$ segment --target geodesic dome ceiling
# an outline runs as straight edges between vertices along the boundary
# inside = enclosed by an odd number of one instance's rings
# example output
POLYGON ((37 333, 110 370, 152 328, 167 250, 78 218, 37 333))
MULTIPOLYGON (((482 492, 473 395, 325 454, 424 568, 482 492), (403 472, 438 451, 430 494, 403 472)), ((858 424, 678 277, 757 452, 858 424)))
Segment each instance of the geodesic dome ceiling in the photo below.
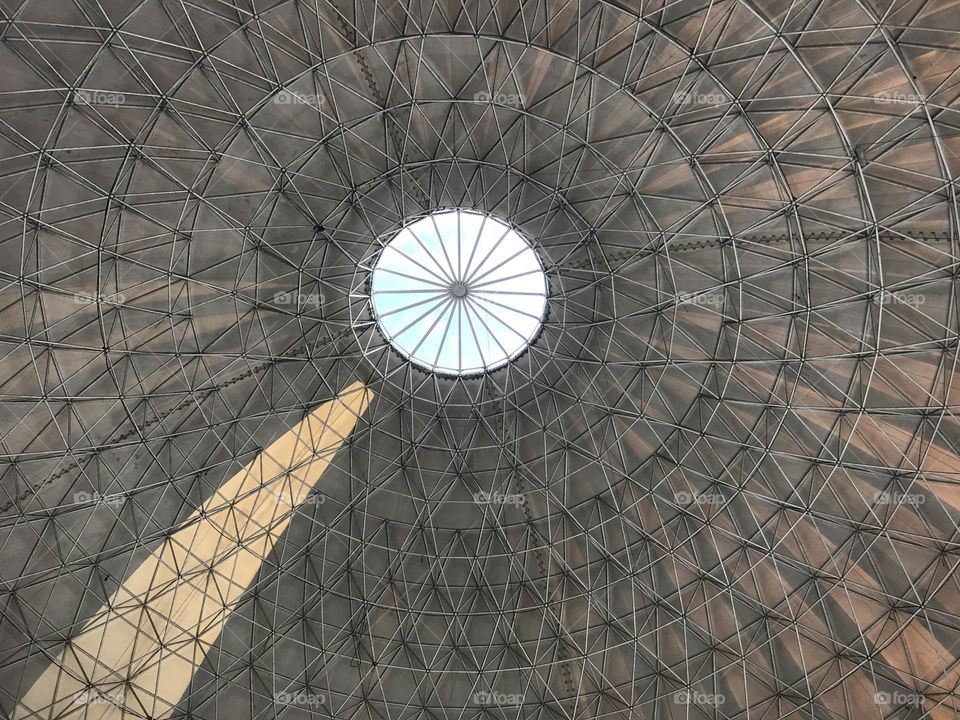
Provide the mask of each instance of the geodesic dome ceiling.
MULTIPOLYGON (((960 710, 960 475, 957 170, 960 165, 960 6, 949 0, 582 2, 174 1, 0 2, 0 685, 0 715, 19 718, 150 718, 139 675, 114 663, 109 682, 83 672, 115 661, 107 641, 66 662, 82 633, 176 529, 202 522, 207 504, 316 408, 356 386, 367 389, 309 501, 289 503, 279 531, 204 652, 190 656, 187 688, 158 718, 954 718, 960 710), (372 307, 370 274, 390 239, 414 221, 448 209, 473 210, 516 228, 542 263, 549 291, 542 329, 502 368, 457 377, 425 371, 391 346, 372 307), (99 701, 25 702, 52 667, 99 701)), ((160 637, 183 621, 172 612, 148 618, 160 637)))

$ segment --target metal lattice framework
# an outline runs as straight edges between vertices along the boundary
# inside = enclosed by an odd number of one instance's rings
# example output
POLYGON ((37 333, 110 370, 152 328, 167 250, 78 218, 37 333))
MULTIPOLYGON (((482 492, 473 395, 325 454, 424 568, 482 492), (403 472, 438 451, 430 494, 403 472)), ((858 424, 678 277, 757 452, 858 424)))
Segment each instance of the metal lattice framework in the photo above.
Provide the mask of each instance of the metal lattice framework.
POLYGON ((199 668, 174 718, 954 718, 960 710, 960 474, 957 169, 960 156, 960 4, 949 0, 589 2, 218 0, 4 0, 0 45, 0 714, 4 717, 133 568, 228 479, 315 406, 359 379, 374 399, 321 481, 324 501, 301 505, 199 668), (479 377, 445 378, 412 367, 377 333, 370 311, 369 274, 382 245, 410 220, 443 207, 471 208, 503 218, 529 238, 545 264, 552 293, 541 336, 510 365, 479 377), (277 701, 280 692, 320 699, 307 705, 277 701))

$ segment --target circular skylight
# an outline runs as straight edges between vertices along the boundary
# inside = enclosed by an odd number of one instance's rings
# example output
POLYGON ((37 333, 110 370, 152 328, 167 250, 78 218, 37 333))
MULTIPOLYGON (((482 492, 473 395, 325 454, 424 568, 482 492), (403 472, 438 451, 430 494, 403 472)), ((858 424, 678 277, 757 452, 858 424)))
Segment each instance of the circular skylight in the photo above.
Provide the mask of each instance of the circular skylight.
POLYGON ((385 246, 374 267, 371 282, 371 296, 374 315, 381 333, 402 356, 424 369, 443 374, 462 375, 481 373, 501 367, 523 352, 540 331, 546 309, 548 283, 537 253, 513 227, 489 215, 463 210, 446 210, 427 215, 404 227, 385 246))

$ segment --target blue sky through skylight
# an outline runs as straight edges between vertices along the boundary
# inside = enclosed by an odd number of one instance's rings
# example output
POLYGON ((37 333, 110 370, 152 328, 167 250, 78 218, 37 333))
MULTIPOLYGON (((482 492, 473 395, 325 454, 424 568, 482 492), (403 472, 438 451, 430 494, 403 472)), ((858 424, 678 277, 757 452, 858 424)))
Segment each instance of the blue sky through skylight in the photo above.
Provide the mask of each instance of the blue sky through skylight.
POLYGON ((531 246, 509 225, 491 216, 464 210, 447 210, 428 215, 403 228, 384 248, 374 268, 371 284, 372 305, 382 334, 401 354, 422 367, 444 373, 469 374, 498 368, 523 351, 539 331, 546 307, 547 281, 540 261, 531 246))

